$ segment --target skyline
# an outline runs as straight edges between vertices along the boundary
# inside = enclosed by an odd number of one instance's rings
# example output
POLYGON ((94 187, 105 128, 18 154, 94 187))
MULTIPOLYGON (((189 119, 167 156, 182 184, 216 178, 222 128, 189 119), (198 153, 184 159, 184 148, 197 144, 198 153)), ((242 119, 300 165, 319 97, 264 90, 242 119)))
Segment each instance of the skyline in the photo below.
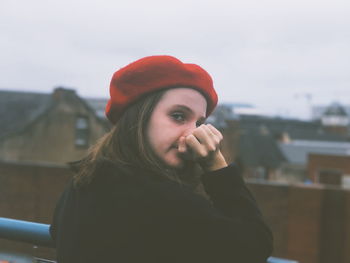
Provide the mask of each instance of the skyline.
POLYGON ((189 1, 181 0, 175 2, 153 1, 132 1, 119 3, 109 0, 84 2, 80 1, 38 1, 23 2, 4 0, 1 5, 0 14, 0 47, 1 53, 0 68, 2 73, 0 77, 0 89, 44 92, 49 94, 57 86, 72 88, 82 97, 108 97, 108 85, 113 72, 131 62, 144 56, 159 54, 173 55, 184 62, 199 64, 211 74, 221 102, 248 103, 254 105, 269 114, 303 118, 308 117, 310 106, 326 105, 336 101, 349 106, 350 90, 350 3, 342 0, 328 1, 300 0, 288 1, 264 0, 230 1, 220 0, 213 3, 193 0, 189 1))

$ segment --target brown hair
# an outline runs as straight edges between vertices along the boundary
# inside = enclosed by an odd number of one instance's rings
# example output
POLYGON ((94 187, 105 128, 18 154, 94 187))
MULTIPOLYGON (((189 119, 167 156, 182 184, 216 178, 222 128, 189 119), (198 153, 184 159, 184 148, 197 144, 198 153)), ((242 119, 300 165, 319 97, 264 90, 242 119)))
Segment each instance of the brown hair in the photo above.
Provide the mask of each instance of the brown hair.
POLYGON ((98 140, 96 144, 89 149, 87 155, 79 164, 78 171, 74 178, 75 185, 81 185, 90 182, 95 173, 97 163, 104 159, 126 167, 143 167, 154 172, 158 173, 162 168, 160 163, 148 145, 146 137, 146 129, 151 115, 156 105, 163 95, 164 91, 160 91, 146 96, 135 103, 129 106, 120 119, 112 128, 108 133, 98 140))
POLYGON ((142 98, 135 103, 129 106, 118 121, 109 132, 97 141, 97 143, 90 148, 85 158, 77 166, 77 172, 73 179, 74 185, 78 187, 90 183, 94 176, 99 176, 96 172, 97 164, 102 160, 107 160, 112 162, 127 170, 133 167, 142 168, 141 171, 148 171, 153 175, 162 178, 166 177, 179 183, 189 185, 196 192, 205 195, 205 192, 199 178, 200 169, 196 164, 189 162, 185 165, 185 169, 181 171, 176 171, 165 166, 154 153, 148 143, 147 137, 147 126, 154 109, 162 97, 166 90, 162 90, 150 94, 142 98))

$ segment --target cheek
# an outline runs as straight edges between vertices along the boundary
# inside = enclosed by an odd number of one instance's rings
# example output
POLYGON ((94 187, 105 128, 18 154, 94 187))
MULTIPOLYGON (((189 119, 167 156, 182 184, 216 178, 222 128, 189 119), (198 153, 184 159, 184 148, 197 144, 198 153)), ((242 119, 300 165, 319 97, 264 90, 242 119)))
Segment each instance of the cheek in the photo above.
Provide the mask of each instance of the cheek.
POLYGON ((179 136, 177 136, 177 131, 173 126, 167 125, 161 125, 160 127, 156 125, 152 125, 148 130, 148 138, 150 145, 155 152, 159 155, 160 154, 164 154, 176 141, 179 136))
POLYGON ((151 119, 150 124, 147 130, 147 138, 151 147, 152 147, 154 151, 158 151, 160 147, 163 143, 162 142, 163 138, 162 137, 162 130, 158 122, 152 121, 151 119))

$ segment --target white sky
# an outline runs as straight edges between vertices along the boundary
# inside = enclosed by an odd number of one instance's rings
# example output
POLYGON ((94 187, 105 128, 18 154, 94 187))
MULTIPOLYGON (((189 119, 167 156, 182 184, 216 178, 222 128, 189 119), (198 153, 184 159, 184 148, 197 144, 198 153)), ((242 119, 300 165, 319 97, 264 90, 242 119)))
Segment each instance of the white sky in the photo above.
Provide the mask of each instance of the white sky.
POLYGON ((212 76, 221 102, 241 102, 252 103, 266 112, 293 117, 308 117, 310 105, 326 104, 335 101, 350 105, 350 0, 211 0, 178 0, 174 1, 158 0, 95 0, 91 1, 57 0, 0 0, 0 89, 51 92, 53 88, 60 85, 76 89, 79 95, 86 97, 107 97, 110 78, 115 70, 141 57, 156 54, 166 54, 175 56, 185 62, 196 63, 205 68, 212 76), (312 96, 312 100, 307 100, 307 94, 312 96))

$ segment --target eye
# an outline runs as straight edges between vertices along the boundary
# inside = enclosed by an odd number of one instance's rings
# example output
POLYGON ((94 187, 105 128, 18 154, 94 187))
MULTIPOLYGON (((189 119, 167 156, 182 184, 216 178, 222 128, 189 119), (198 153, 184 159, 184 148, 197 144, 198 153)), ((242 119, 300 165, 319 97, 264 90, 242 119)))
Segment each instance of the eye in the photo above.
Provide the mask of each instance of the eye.
POLYGON ((184 122, 185 120, 185 114, 181 112, 175 112, 171 114, 171 118, 175 120, 177 122, 184 122))

